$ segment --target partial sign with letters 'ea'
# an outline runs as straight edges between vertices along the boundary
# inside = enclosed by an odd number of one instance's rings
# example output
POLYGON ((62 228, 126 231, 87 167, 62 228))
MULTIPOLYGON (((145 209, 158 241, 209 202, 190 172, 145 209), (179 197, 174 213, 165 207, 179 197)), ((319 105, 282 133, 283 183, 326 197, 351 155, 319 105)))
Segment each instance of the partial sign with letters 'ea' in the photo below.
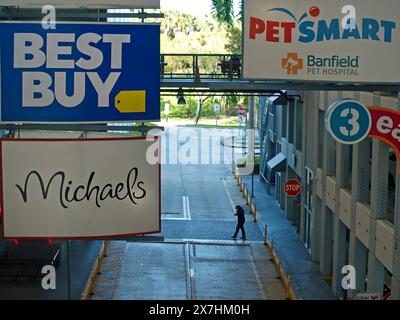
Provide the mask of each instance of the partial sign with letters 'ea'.
POLYGON ((160 86, 159 82, 160 68, 160 25, 85 23, 57 23, 56 29, 43 29, 41 23, 0 23, 1 85, 1 121, 22 123, 37 122, 98 122, 160 120, 160 86))
MULTIPOLYGON (((358 143, 369 137, 375 138, 383 141, 390 145, 400 160, 400 112, 392 109, 381 107, 367 107, 357 101, 346 98, 336 101, 328 107, 325 117, 325 124, 328 131, 335 140, 341 143, 351 145, 358 143)), ((397 162, 398 166, 398 172, 400 172, 400 162, 397 162)))
POLYGON ((400 83, 400 65, 398 55, 400 48, 400 1, 396 0, 333 0, 279 0, 246 0, 244 4, 244 77, 248 79, 355 82, 392 83, 400 83))
POLYGON ((3 237, 7 239, 68 239, 113 237, 160 232, 160 183, 159 138, 150 139, 140 138, 113 138, 109 139, 48 140, 1 139, 1 194, 3 213, 3 237))

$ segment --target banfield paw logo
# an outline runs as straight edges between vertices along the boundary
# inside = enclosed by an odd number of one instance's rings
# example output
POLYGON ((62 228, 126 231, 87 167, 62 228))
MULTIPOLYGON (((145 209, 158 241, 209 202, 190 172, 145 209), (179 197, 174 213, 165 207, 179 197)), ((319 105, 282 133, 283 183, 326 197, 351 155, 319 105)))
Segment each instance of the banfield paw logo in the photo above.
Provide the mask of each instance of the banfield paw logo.
POLYGON ((286 69, 288 75, 298 75, 298 72, 303 69, 304 61, 303 59, 298 56, 298 53, 288 53, 287 57, 282 59, 282 68, 286 69))

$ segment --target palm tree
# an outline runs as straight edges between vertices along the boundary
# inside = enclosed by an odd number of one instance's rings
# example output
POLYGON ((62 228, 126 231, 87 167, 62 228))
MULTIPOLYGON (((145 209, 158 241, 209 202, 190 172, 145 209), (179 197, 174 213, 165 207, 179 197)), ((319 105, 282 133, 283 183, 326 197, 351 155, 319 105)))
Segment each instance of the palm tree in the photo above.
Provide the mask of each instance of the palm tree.
MULTIPOLYGON (((229 27, 233 27, 235 19, 234 8, 235 0, 212 0, 212 13, 214 13, 218 21, 222 23, 226 23, 229 27)), ((240 0, 240 8, 243 8, 243 0, 240 0)), ((242 10, 240 10, 239 17, 243 16, 242 15, 242 10)))

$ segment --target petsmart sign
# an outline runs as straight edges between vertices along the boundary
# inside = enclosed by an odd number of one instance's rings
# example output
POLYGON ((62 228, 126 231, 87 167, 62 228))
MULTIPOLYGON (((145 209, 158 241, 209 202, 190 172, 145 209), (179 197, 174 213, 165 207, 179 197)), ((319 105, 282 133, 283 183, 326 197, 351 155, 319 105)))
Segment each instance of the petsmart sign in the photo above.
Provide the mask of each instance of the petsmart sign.
POLYGON ((160 90, 159 86, 160 62, 160 25, 93 23, 57 23, 56 29, 43 29, 41 23, 17 23, 0 23, 1 85, 1 122, 31 123, 36 122, 108 122, 117 121, 156 120, 160 119, 160 90))
POLYGON ((20 139, 0 140, 1 156, 1 206, 3 210, 3 237, 15 239, 100 238, 160 232, 160 167, 158 155, 160 141, 157 137, 153 139, 139 138, 111 138, 109 139, 49 140, 28 140, 20 139))
POLYGON ((400 0, 354 0, 350 2, 345 0, 299 0, 249 0, 245 3, 244 50, 244 77, 250 79, 332 81, 351 82, 400 83, 400 60, 398 56, 400 49, 400 0))

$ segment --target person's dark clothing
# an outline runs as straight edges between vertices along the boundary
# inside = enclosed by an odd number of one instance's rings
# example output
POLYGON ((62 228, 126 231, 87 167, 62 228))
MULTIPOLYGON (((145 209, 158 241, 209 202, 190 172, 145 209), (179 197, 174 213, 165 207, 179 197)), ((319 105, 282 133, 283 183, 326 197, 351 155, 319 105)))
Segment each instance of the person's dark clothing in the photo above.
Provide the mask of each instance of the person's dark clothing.
POLYGON ((245 216, 243 208, 239 207, 237 210, 237 212, 235 215, 237 216, 237 220, 238 220, 235 233, 233 237, 236 238, 237 234, 238 234, 239 230, 241 230, 243 239, 244 238, 246 238, 244 227, 245 220, 245 216))
POLYGON ((237 210, 237 213, 235 215, 237 216, 238 224, 242 224, 242 226, 245 222, 245 214, 243 208, 239 207, 237 210))
POLYGON ((245 225, 241 224, 238 223, 236 227, 236 229, 235 233, 233 237, 236 238, 236 237, 238 233, 240 229, 242 233, 242 236, 245 240, 246 236, 245 233, 244 226, 245 225))

